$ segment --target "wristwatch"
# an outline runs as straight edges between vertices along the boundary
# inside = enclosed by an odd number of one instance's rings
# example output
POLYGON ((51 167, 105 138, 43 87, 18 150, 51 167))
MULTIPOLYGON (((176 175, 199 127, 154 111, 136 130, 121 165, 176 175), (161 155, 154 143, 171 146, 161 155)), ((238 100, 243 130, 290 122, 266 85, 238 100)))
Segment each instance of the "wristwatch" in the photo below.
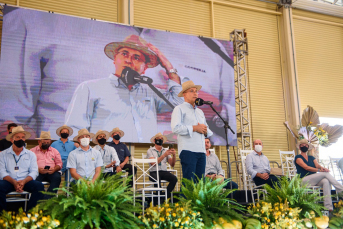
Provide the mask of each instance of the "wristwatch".
POLYGON ((173 68, 174 69, 167 70, 168 75, 169 73, 173 73, 177 74, 177 69, 173 68))

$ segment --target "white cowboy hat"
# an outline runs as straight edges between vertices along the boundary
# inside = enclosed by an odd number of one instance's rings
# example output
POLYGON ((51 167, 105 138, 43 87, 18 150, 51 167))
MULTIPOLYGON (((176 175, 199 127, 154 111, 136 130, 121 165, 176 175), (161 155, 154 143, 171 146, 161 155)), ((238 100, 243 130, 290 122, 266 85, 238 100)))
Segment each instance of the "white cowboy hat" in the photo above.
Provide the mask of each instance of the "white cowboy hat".
POLYGON ((157 134, 150 139, 150 140, 154 145, 155 143, 155 138, 159 137, 163 137, 163 142, 164 144, 167 140, 167 137, 166 137, 160 133, 157 134))
POLYGON ((107 141, 109 138, 109 132, 108 131, 100 130, 98 131, 97 132, 94 136, 92 140, 94 142, 92 143, 99 144, 97 140, 97 137, 101 134, 105 134, 106 137, 105 137, 107 141))
POLYGON ((15 135, 16 134, 20 133, 24 133, 25 135, 25 139, 29 139, 31 137, 31 133, 28 132, 24 130, 22 126, 17 126, 18 127, 15 127, 12 129, 12 133, 7 135, 6 138, 7 141, 10 141, 11 137, 15 135))
POLYGON ((112 136, 114 132, 119 132, 120 137, 123 137, 124 136, 124 132, 117 127, 113 129, 109 134, 109 136, 113 137, 112 136))
POLYGON ((62 136, 60 135, 61 133, 60 132, 64 129, 68 129, 69 133, 69 135, 70 137, 73 133, 73 129, 70 127, 66 125, 64 125, 60 127, 56 130, 56 134, 59 136, 62 136))
POLYGON ((178 97, 183 97, 183 93, 187 90, 191 88, 196 88, 198 92, 202 87, 201 85, 195 85, 193 81, 190 80, 185 82, 182 85, 182 89, 180 93, 179 92, 178 97))
POLYGON ((82 129, 78 131, 78 135, 73 138, 73 141, 78 141, 78 138, 82 135, 90 135, 91 140, 94 136, 94 135, 93 133, 89 133, 89 132, 88 130, 84 128, 85 129, 82 129))
POLYGON ((314 146, 309 142, 307 142, 309 141, 305 139, 301 139, 301 140, 297 142, 296 146, 299 150, 300 149, 300 145, 303 144, 308 144, 309 148, 307 149, 310 150, 314 148, 314 146))
POLYGON ((129 48, 137 50, 144 54, 146 58, 146 64, 148 68, 152 68, 158 65, 159 63, 157 55, 152 51, 151 51, 147 45, 148 43, 142 38, 136 35, 129 35, 129 36, 125 38, 123 42, 112 42, 106 45, 104 49, 104 51, 108 58, 114 60, 114 57, 120 48, 128 47, 129 48))
POLYGON ((45 132, 47 131, 41 131, 40 138, 35 138, 38 140, 51 140, 51 138, 50 131, 45 132))

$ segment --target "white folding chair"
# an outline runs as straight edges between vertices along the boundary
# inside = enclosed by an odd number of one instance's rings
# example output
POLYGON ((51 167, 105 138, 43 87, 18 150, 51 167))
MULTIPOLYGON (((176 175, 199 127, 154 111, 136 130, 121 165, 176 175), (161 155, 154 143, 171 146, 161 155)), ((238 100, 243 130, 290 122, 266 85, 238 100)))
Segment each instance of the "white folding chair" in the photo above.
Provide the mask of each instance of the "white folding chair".
POLYGON ((255 205, 254 193, 255 194, 257 194, 257 198, 259 201, 259 195, 258 190, 262 191, 264 197, 264 193, 267 192, 263 189, 263 185, 257 186, 256 185, 249 174, 247 173, 246 166, 245 161, 246 163, 246 156, 241 156, 242 171, 243 183, 244 191, 245 189, 246 202, 248 202, 248 193, 247 195, 248 189, 251 191, 252 200, 255 205))
MULTIPOLYGON (((293 151, 283 151, 279 150, 280 159, 281 163, 281 167, 282 169, 283 175, 286 175, 287 174, 286 161, 286 157, 292 157, 294 161, 295 155, 294 149, 293 151)), ((294 164, 293 162, 292 166, 294 164)), ((288 169, 290 169, 289 166, 288 169)))
POLYGON ((21 192, 11 192, 6 195, 7 196, 11 196, 6 198, 6 202, 10 203, 11 202, 25 202, 24 207, 24 211, 28 210, 27 209, 27 203, 30 199, 31 195, 31 193, 24 191, 23 192, 19 193, 21 192), (24 195, 24 197, 22 197, 20 196, 24 195), (18 197, 19 195, 20 197, 18 197))
POLYGON ((156 173, 156 179, 151 176, 149 174, 152 167, 153 167, 156 166, 156 170, 158 171, 158 167, 157 158, 151 159, 137 159, 133 157, 132 158, 132 167, 136 166, 137 169, 137 178, 133 178, 134 198, 134 206, 135 204, 135 198, 140 197, 141 196, 136 196, 136 193, 141 193, 142 195, 142 203, 143 217, 144 215, 144 209, 145 197, 151 197, 152 201, 153 201, 154 196, 158 198, 158 206, 160 206, 160 198, 163 196, 167 199, 167 189, 165 188, 161 188, 159 182, 159 173, 156 173), (138 184, 142 186, 142 188, 138 188, 138 184), (142 173, 139 177, 138 175, 141 171, 142 173), (164 195, 162 195, 161 196, 161 192, 164 192, 164 195), (151 163, 155 164, 151 167, 151 163), (155 191, 157 194, 156 196, 154 193, 155 191))
MULTIPOLYGON (((241 162, 239 163, 238 164, 238 177, 239 175, 238 182, 238 186, 241 187, 241 182, 244 181, 242 170, 241 159, 242 156, 246 156, 255 150, 243 150, 239 149, 238 152, 238 158, 237 160, 241 162)), ((243 183, 243 188, 245 187, 243 183)))
POLYGON ((340 182, 342 185, 343 181, 343 177, 342 172, 338 165, 338 163, 341 158, 336 158, 328 157, 330 158, 330 162, 329 167, 331 171, 330 172, 336 180, 340 182))

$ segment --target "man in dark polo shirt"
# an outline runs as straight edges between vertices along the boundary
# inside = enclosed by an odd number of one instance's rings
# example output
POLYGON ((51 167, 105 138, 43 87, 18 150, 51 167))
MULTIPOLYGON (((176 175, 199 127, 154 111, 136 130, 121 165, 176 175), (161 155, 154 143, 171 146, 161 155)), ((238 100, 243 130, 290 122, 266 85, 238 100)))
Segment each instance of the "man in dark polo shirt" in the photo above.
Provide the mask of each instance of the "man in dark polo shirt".
MULTIPOLYGON (((10 141, 5 140, 7 139, 4 139, 0 140, 0 152, 5 150, 11 147, 12 146, 12 142, 10 141)), ((11 124, 8 124, 7 128, 8 134, 11 134, 12 133, 12 129, 15 127, 17 127, 17 124, 13 123, 9 123, 11 124)))
MULTIPOLYGON (((128 172, 129 176, 132 175, 133 175, 132 166, 131 164, 128 164, 131 155, 126 145, 121 142, 120 141, 120 137, 121 139, 124 135, 124 132, 117 127, 110 132, 110 135, 113 139, 113 141, 108 144, 109 146, 114 147, 117 153, 118 157, 120 161, 120 166, 122 170, 126 170, 128 172)), ((132 188, 133 184, 133 180, 132 179, 129 183, 129 184, 132 188)), ((138 173, 137 172, 137 168, 135 167, 134 167, 134 174, 138 173)))

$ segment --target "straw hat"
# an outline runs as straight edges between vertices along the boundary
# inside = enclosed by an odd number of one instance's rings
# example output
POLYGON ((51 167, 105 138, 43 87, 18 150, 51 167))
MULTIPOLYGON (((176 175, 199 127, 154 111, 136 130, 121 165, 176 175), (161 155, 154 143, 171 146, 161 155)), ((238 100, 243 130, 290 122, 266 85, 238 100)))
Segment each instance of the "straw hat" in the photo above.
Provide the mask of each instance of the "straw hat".
POLYGON ((73 133, 73 129, 70 127, 66 125, 64 125, 60 127, 56 130, 56 134, 59 136, 61 136, 60 133, 63 129, 68 129, 69 133, 69 135, 70 137, 73 133))
POLYGON ((104 49, 105 54, 111 59, 114 60, 114 56, 118 51, 121 48, 127 47, 133 49, 137 50, 141 52, 145 55, 146 59, 146 64, 148 68, 152 68, 158 65, 159 64, 157 55, 152 51, 148 49, 147 43, 144 39, 136 35, 131 35, 127 37, 126 37, 123 42, 113 42, 106 45, 104 49))
POLYGON ((201 85, 195 85, 193 81, 190 80, 185 82, 182 85, 182 90, 178 95, 178 97, 183 97, 183 93, 187 90, 191 88, 196 88, 198 92, 202 87, 201 85))
POLYGON ((94 135, 93 133, 89 133, 89 132, 88 130, 84 128, 85 129, 82 129, 78 131, 78 135, 73 138, 73 141, 78 141, 78 138, 82 135, 90 135, 91 140, 94 136, 94 135))
POLYGON ((160 133, 157 134, 150 139, 150 140, 154 145, 155 143, 155 138, 159 137, 163 137, 163 142, 164 144, 167 140, 167 137, 166 137, 160 133))
POLYGON ((301 139, 301 140, 297 142, 296 146, 299 150, 300 149, 300 145, 306 143, 304 144, 308 144, 309 148, 307 149, 310 150, 314 148, 314 146, 309 142, 307 142, 309 141, 305 139, 301 139))
POLYGON ((28 132, 24 130, 22 126, 17 126, 18 127, 15 127, 12 129, 12 133, 7 135, 6 138, 7 141, 10 141, 11 137, 15 135, 16 134, 20 133, 24 133, 25 135, 25 139, 29 139, 31 137, 31 133, 28 132))
POLYGON ((51 138, 50 131, 45 132, 47 131, 41 131, 40 138, 35 138, 38 140, 51 140, 51 138))
POLYGON ((105 137, 107 141, 109 138, 109 132, 108 131, 100 130, 98 131, 97 132, 94 136, 92 140, 95 144, 99 144, 97 140, 97 137, 101 134, 105 134, 106 137, 105 137))
POLYGON ((113 129, 109 134, 109 136, 113 137, 112 136, 114 132, 119 132, 120 137, 123 137, 124 136, 124 132, 117 127, 113 129))

